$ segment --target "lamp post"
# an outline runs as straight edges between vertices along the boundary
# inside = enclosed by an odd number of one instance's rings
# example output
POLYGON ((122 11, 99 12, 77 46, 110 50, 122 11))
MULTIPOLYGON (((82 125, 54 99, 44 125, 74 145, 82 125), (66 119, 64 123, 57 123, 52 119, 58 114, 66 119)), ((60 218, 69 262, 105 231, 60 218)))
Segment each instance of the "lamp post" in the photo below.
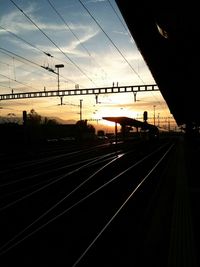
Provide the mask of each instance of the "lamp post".
POLYGON ((60 90, 60 86, 59 75, 59 69, 64 67, 64 65, 63 64, 59 64, 54 66, 57 68, 58 82, 58 92, 60 90))

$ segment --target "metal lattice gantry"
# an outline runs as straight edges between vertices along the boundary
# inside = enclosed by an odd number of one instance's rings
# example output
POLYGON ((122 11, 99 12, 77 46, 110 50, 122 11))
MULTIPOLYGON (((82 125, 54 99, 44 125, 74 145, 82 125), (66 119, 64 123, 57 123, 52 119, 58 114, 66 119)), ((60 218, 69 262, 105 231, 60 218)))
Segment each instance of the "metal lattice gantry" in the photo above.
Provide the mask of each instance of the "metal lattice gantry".
POLYGON ((118 86, 108 87, 96 88, 76 89, 55 90, 47 90, 35 92, 9 93, 11 94, 0 94, 0 100, 13 100, 31 98, 52 97, 76 96, 87 95, 111 94, 114 93, 128 93, 132 92, 136 94, 138 92, 140 92, 159 91, 159 87, 155 84, 151 84, 153 85, 143 85, 123 86, 118 86))

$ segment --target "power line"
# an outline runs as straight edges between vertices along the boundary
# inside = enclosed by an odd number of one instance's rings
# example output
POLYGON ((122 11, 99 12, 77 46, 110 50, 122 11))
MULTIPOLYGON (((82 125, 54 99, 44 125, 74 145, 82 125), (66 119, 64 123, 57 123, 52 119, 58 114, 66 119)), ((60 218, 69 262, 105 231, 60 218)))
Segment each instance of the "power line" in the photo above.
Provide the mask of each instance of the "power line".
POLYGON ((111 7, 113 11, 116 15, 124 28, 126 32, 127 32, 131 39, 133 39, 133 38, 128 29, 120 17, 116 11, 114 7, 111 3, 110 0, 107 0, 107 1, 111 7))
MULTIPOLYGON (((13 67, 13 65, 6 63, 0 61, 1 64, 4 64, 8 66, 8 68, 11 67, 13 67)), ((22 67, 17 66, 19 67, 17 68, 26 72, 28 72, 28 70, 22 67)), ((12 57, 9 55, 8 55, 8 56, 12 57)), ((11 58, 14 59, 14 57, 11 58)), ((14 76, 15 78, 15 73, 14 76)), ((31 71, 30 73, 32 73, 31 71)), ((0 52, 1 52, 1 51, 0 50, 0 52)), ((6 53, 6 55, 7 55, 7 54, 6 53)), ((23 63, 24 63, 24 62, 23 61, 23 63)), ((16 78, 15 79, 16 81, 16 78)))
POLYGON ((115 48, 122 57, 126 62, 132 70, 142 82, 144 84, 145 84, 141 77, 140 76, 129 62, 117 46, 105 31, 99 23, 94 17, 89 10, 82 2, 81 0, 78 0, 83 7, 88 13, 95 22, 105 35, 115 48))
POLYGON ((9 77, 2 74, 0 74, 1 76, 6 78, 15 82, 23 85, 32 89, 37 90, 37 89, 33 87, 18 81, 15 79, 13 79, 9 77))
POLYGON ((0 25, 0 28, 12 35, 16 38, 22 41, 28 45, 34 48, 35 49, 36 49, 41 52, 50 57, 53 57, 51 54, 46 52, 34 45, 24 39, 16 34, 6 29, 0 25))
MULTIPOLYGON (((125 30, 128 34, 132 40, 134 40, 128 29, 125 25, 124 23, 116 11, 113 5, 112 5, 110 0, 107 0, 107 1, 111 7, 113 11, 116 15, 121 23, 125 30)), ((154 99, 155 97, 156 99, 159 103, 161 105, 162 105, 160 101, 153 95, 154 99)), ((152 92, 151 93, 152 95, 152 92)))
POLYGON ((135 42, 128 28, 117 12, 110 0, 107 0, 107 1, 109 4, 111 8, 116 15, 122 25, 125 30, 125 31, 128 35, 129 36, 131 41, 135 43, 135 42))
MULTIPOLYGON (((38 67, 48 70, 48 68, 40 65, 37 63, 30 60, 26 58, 16 54, 16 53, 10 51, 4 48, 0 47, 0 50, 4 50, 2 51, 0 51, 1 53, 6 54, 6 55, 11 57, 12 54, 13 55, 17 57, 16 59, 21 62, 26 64, 25 62, 17 58, 20 58, 32 64, 37 66, 38 67), (9 54, 7 54, 8 52, 9 54), (11 55, 9 55, 10 53, 11 55), (3 52, 4 51, 6 52, 3 52)), ((75 84, 76 84, 76 82, 70 79, 65 79, 65 77, 61 75, 59 76, 61 77, 66 81, 68 82, 69 81, 75 84)), ((51 73, 51 72, 48 72, 49 75, 53 76, 51 73)), ((52 73, 58 74, 56 73, 52 70, 52 73)), ((14 58, 13 56, 12 58, 14 58)))
POLYGON ((2 85, 1 81, 0 83, 0 87, 6 87, 4 88, 15 89, 9 86, 3 85, 5 84, 2 85))
MULTIPOLYGON (((3 53, 9 56, 11 55, 8 55, 11 54, 26 61, 32 64, 37 66, 38 67, 42 67, 37 63, 32 61, 22 56, 18 55, 15 53, 8 50, 4 48, 0 47, 0 50, 2 50, 6 52, 7 52, 7 53, 5 53, 1 51, 3 53), (9 53, 10 54, 6 54, 8 53, 9 53)), ((25 63, 26 62, 22 61, 21 62, 25 63)), ((21 61, 19 59, 17 60, 21 61)))
MULTIPOLYGON (((128 34, 132 40, 134 40, 128 29, 125 25, 120 17, 116 11, 114 7, 111 3, 110 0, 107 0, 107 1, 110 5, 112 9, 118 18, 125 30, 128 34)), ((156 99, 159 103, 161 105, 162 105, 160 101, 153 95, 154 99, 155 97, 156 99)), ((152 95, 152 92, 151 93, 152 95)))
POLYGON ((101 69, 105 74, 106 74, 106 73, 94 58, 86 47, 81 41, 79 38, 74 32, 69 25, 65 20, 63 17, 58 11, 55 7, 51 2, 52 1, 48 0, 47 1, 52 8, 60 18, 66 26, 70 31, 75 38, 76 39, 77 39, 82 48, 86 51, 86 52, 94 61, 101 69))
POLYGON ((56 57, 49 53, 44 51, 31 43, 27 41, 23 38, 14 33, 13 32, 6 29, 0 25, 0 29, 1 28, 5 31, 12 35, 16 38, 22 41, 28 45, 34 48, 35 49, 36 49, 41 52, 45 54, 46 56, 57 59, 59 61, 66 62, 64 63, 70 64, 70 63, 64 60, 62 60, 56 57))
POLYGON ((79 66, 64 52, 62 50, 46 33, 27 15, 13 0, 10 0, 15 6, 29 21, 44 35, 58 50, 66 57, 67 57, 70 62, 85 76, 96 86, 96 85, 93 81, 79 66))
POLYGON ((8 66, 9 68, 10 64, 0 61, 0 64, 3 64, 8 66))
POLYGON ((55 7, 50 1, 51 0, 46 0, 52 8, 60 18, 70 31, 73 35, 78 41, 81 46, 87 53, 91 58, 91 53, 89 51, 83 44, 80 40, 79 38, 74 32, 68 24, 64 19, 60 13, 59 13, 55 7))

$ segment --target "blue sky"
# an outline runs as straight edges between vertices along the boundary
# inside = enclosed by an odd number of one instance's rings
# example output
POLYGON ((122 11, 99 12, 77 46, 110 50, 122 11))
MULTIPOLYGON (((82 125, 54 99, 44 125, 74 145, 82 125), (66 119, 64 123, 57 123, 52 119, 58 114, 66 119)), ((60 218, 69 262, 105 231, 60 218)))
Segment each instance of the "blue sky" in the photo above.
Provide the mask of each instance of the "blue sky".
MULTIPOLYGON (((114 0, 26 0, 0 0, 0 89, 2 94, 14 92, 39 91, 44 90, 57 90, 57 75, 41 67, 48 67, 55 70, 55 64, 64 64, 64 68, 60 69, 60 89, 74 89, 76 84, 81 88, 111 86, 113 82, 123 85, 156 84, 137 47, 129 32, 114 0)), ((133 117, 141 117, 145 109, 152 117, 153 106, 156 106, 156 113, 162 116, 172 117, 159 91, 151 93, 140 93, 136 95, 138 101, 134 102, 134 97, 132 93, 105 95, 98 96, 101 104, 95 104, 95 96, 83 96, 83 114, 85 119, 98 118, 104 116, 119 115, 133 117)), ((7 101, 1 101, 0 106, 0 116, 5 115, 10 112, 21 115, 23 110, 29 111, 32 107, 43 116, 57 116, 63 119, 79 119, 79 106, 80 97, 64 97, 64 106, 59 106, 60 100, 56 98, 7 101)))

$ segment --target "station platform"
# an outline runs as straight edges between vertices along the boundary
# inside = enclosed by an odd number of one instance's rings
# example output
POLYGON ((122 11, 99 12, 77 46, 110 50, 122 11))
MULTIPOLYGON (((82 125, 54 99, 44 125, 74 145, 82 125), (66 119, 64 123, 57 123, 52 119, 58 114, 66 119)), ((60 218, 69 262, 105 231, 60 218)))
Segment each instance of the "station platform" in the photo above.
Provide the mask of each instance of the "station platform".
POLYGON ((200 139, 188 139, 183 136, 178 140, 172 156, 166 168, 167 170, 166 175, 157 199, 150 226, 148 230, 148 234, 144 243, 142 258, 139 266, 147 266, 178 267, 196 267, 200 266, 200 211, 199 207, 200 199, 200 182, 199 167, 200 139))

